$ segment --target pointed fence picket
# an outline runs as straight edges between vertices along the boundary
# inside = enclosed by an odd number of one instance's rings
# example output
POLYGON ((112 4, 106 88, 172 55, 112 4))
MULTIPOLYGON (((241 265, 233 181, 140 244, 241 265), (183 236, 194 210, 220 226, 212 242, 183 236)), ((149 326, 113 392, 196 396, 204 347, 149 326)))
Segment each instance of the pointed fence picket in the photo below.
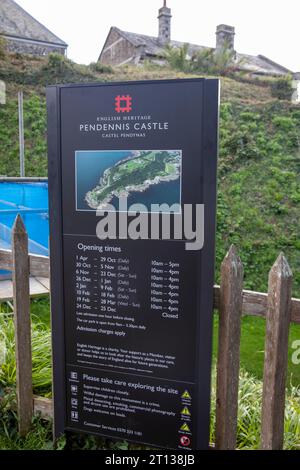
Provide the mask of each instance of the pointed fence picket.
MULTIPOLYGON (((238 395, 239 373, 241 316, 247 314, 266 318, 266 330, 261 423, 261 449, 283 449, 284 422, 289 326, 291 322, 300 324, 300 299, 291 298, 292 273, 284 255, 280 254, 269 274, 269 288, 267 294, 243 290, 243 266, 236 249, 233 245, 223 260, 221 271, 221 286, 214 286, 214 307, 219 313, 219 326, 216 403, 211 405, 216 407, 216 449, 235 449, 237 436, 238 395)), ((30 429, 33 414, 39 412, 45 417, 52 417, 53 413, 52 400, 32 395, 31 325, 29 302, 29 276, 49 277, 50 266, 49 258, 28 254, 28 237, 20 216, 18 216, 13 229, 12 244, 12 251, 0 249, 0 268, 13 271, 15 335, 16 345, 17 390, 19 425, 19 434, 25 436, 30 429)))
POLYGON ((221 267, 220 303, 219 314, 219 330, 217 372, 216 411, 216 449, 235 449, 236 445, 236 436, 238 405, 238 392, 240 360, 240 341, 243 294, 242 290, 243 284, 243 266, 234 246, 232 246, 225 257, 221 267))
POLYGON ((17 393, 17 401, 19 421, 19 432, 20 436, 25 436, 29 431, 31 424, 33 408, 32 375, 31 327, 30 312, 29 271, 28 246, 28 238, 25 227, 19 214, 15 221, 12 233, 12 259, 14 267, 13 272, 13 299, 14 311, 16 354, 16 371, 17 393))

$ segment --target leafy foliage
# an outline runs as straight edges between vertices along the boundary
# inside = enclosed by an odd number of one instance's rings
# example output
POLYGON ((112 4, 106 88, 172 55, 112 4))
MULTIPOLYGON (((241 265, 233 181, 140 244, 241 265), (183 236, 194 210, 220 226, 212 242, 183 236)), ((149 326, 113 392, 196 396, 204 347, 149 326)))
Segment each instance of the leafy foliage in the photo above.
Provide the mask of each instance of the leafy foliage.
POLYGON ((164 52, 164 56, 167 62, 172 69, 184 72, 189 72, 193 70, 192 63, 188 54, 189 45, 185 44, 181 47, 174 47, 168 44, 167 44, 164 52))
MULTIPOLYGON (((253 377, 245 371, 241 371, 239 383, 238 412, 237 448, 241 450, 250 450, 259 449, 260 441, 261 417, 262 389, 262 382, 253 377)), ((289 394, 287 395, 285 413, 284 442, 284 449, 289 450, 300 450, 300 428, 299 424, 300 416, 300 388, 296 387, 292 387, 289 394)), ((211 442, 215 441, 214 431, 215 419, 215 410, 211 409, 211 442)), ((213 403, 215 403, 216 393, 215 383, 216 377, 214 373, 213 382, 213 403)))
POLYGON ((299 271, 300 265, 299 248, 300 228, 298 220, 300 194, 299 159, 300 115, 299 110, 276 102, 263 107, 242 106, 229 103, 224 104, 221 108, 219 179, 218 223, 217 242, 217 266, 218 268, 231 243, 237 244, 245 269, 245 287, 266 292, 268 271, 277 257, 280 250, 284 251, 294 271, 294 295, 300 296, 300 282, 299 271))
POLYGON ((14 83, 23 87, 25 86, 36 87, 36 90, 44 94, 44 89, 37 88, 53 84, 57 84, 83 82, 95 82, 100 80, 103 73, 103 69, 101 72, 93 70, 89 66, 77 64, 66 57, 58 53, 51 53, 46 57, 41 59, 33 56, 28 56, 15 54, 6 56, 0 65, 0 78, 8 83, 14 83))
POLYGON ((89 67, 93 72, 97 72, 103 74, 112 74, 114 73, 114 69, 109 65, 106 65, 99 62, 92 62, 89 66, 89 67))
POLYGON ((221 75, 225 75, 233 72, 237 67, 237 63, 234 62, 235 53, 225 45, 222 49, 217 50, 210 48, 204 48, 196 52, 190 51, 190 47, 189 44, 185 44, 181 47, 175 47, 168 44, 165 48, 164 55, 165 58, 170 67, 175 70, 187 73, 191 72, 196 73, 201 73, 221 75))
POLYGON ((84 76, 85 81, 90 81, 94 79, 94 76, 91 69, 86 66, 83 66, 76 64, 64 56, 60 54, 56 53, 51 53, 48 57, 46 64, 42 68, 36 72, 36 77, 35 77, 38 82, 42 82, 47 85, 50 83, 52 84, 71 83, 77 82, 79 79, 81 82, 84 76))
MULTIPOLYGON (((32 327, 32 348, 33 382, 34 392, 41 394, 43 393, 47 394, 51 393, 52 374, 51 367, 50 331, 44 324, 37 322, 33 322, 32 327)), ((14 328, 14 323, 12 318, 7 318, 0 316, 0 339, 1 347, 5 352, 4 356, 0 364, 0 386, 7 387, 14 387, 16 380, 15 347, 14 328)))
MULTIPOLYGON (((45 99, 33 94, 24 99, 24 118, 25 140, 26 174, 33 176, 41 176, 46 174, 47 170, 46 121, 46 106, 45 99)), ((0 106, 0 121, 6 124, 0 126, 0 175, 13 176, 18 175, 18 170, 19 166, 18 161, 19 156, 18 137, 18 106, 17 99, 10 99, 5 106, 0 106)))
POLYGON ((271 92, 272 96, 281 100, 288 100, 290 101, 294 92, 294 89, 292 83, 292 77, 289 75, 285 76, 285 77, 277 79, 272 83, 271 88, 271 92))
POLYGON ((218 75, 228 75, 232 73, 236 70, 238 64, 234 62, 235 52, 225 46, 224 48, 218 50, 210 49, 203 49, 196 53, 192 59, 193 63, 192 67, 195 72, 202 73, 206 73, 218 75))

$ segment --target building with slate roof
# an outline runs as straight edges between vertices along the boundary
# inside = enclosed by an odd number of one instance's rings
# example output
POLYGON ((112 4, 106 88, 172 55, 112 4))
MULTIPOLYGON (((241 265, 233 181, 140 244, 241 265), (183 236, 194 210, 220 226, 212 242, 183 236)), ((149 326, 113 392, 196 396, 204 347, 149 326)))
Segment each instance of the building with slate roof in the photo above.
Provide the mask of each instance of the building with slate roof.
MULTIPOLYGON (((173 47, 180 48, 186 43, 182 42, 171 40, 171 10, 167 5, 167 1, 165 0, 163 6, 159 11, 158 20, 158 36, 156 37, 124 31, 118 28, 113 26, 110 30, 98 60, 102 63, 117 66, 129 63, 140 64, 145 60, 154 61, 158 63, 163 63, 164 47, 168 44, 173 47)), ((254 56, 237 52, 234 45, 235 31, 234 27, 223 24, 217 26, 216 37, 216 45, 215 50, 223 49, 225 45, 234 51, 235 62, 237 67, 254 75, 264 75, 277 77, 285 75, 292 71, 262 55, 254 56)), ((204 46, 193 44, 189 44, 188 54, 191 58, 196 52, 207 49, 212 49, 204 46)))
POLYGON ((13 0, 0 0, 0 36, 4 38, 9 52, 23 53, 41 56, 46 55, 52 52, 56 52, 64 55, 68 47, 66 43, 50 31, 43 25, 35 19, 13 0))

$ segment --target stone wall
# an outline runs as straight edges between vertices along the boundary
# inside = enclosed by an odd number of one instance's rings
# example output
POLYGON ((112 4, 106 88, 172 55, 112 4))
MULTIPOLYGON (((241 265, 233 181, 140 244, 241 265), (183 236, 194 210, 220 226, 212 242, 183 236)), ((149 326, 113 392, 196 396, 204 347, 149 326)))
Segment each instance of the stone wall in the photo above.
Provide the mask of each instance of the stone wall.
POLYGON ((33 55, 40 56, 44 56, 54 52, 64 55, 65 53, 65 48, 53 45, 45 45, 37 43, 29 42, 19 41, 12 39, 5 38, 6 44, 6 48, 8 52, 33 55))
MULTIPOLYGON (((118 65, 124 62, 132 57, 135 57, 137 52, 135 46, 134 46, 117 32, 112 30, 107 40, 102 53, 99 59, 101 63, 114 66, 114 65, 118 65)), ((134 61, 134 59, 131 60, 134 61)))
POLYGON ((121 37, 119 33, 113 28, 112 28, 108 36, 104 46, 104 49, 110 46, 117 41, 121 37))

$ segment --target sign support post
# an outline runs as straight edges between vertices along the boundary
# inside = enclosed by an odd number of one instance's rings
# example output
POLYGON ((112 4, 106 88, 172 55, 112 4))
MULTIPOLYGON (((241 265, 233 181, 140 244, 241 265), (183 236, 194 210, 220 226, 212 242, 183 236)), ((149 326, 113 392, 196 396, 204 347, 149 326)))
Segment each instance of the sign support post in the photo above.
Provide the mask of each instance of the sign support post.
POLYGON ((21 178, 25 177, 25 155, 24 134, 24 126, 23 105, 23 91, 19 91, 21 92, 18 92, 18 105, 19 127, 19 144, 20 166, 20 176, 21 178))

